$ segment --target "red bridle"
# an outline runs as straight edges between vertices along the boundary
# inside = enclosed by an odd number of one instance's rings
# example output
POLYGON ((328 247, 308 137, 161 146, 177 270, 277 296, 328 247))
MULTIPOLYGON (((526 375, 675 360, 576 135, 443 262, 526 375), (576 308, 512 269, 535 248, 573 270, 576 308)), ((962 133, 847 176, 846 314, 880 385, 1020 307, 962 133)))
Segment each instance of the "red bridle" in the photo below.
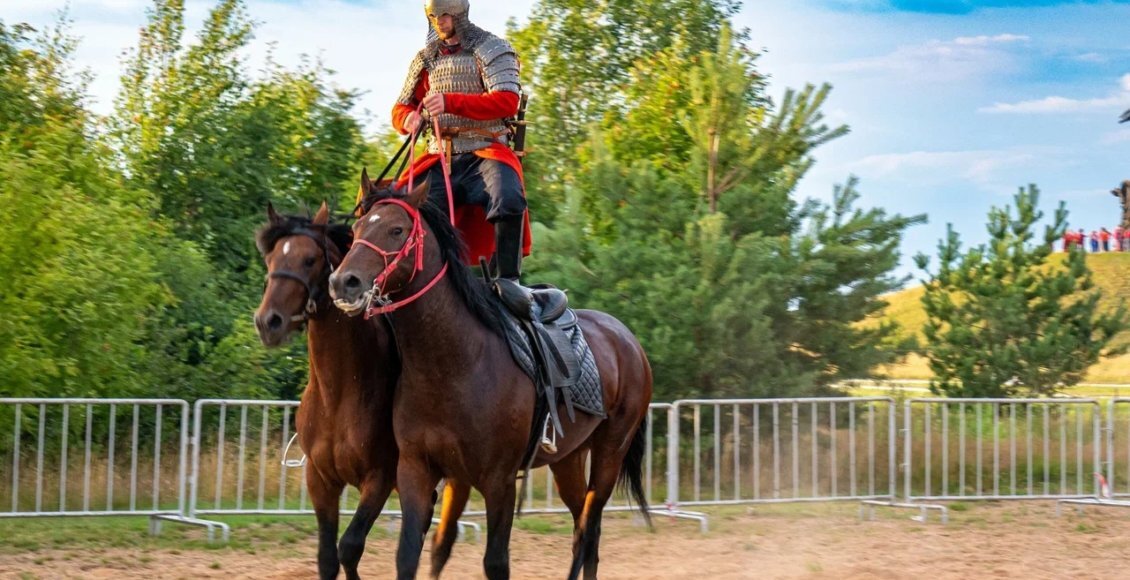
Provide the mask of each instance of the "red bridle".
MULTIPOLYGON (((449 266, 445 262, 440 272, 424 287, 409 297, 398 301, 392 301, 387 298, 387 294, 380 294, 382 285, 408 255, 415 250, 415 263, 411 273, 404 287, 410 285, 417 273, 423 270, 425 232, 419 210, 399 198, 386 198, 376 202, 376 205, 397 205, 407 212, 412 220, 412 226, 405 244, 396 252, 386 251, 360 237, 354 240, 353 247, 361 245, 379 253, 386 266, 374 279, 364 316, 367 321, 373 316, 392 312, 413 302, 430 290, 444 277, 449 266), (379 305, 373 306, 375 300, 379 305)), ((445 154, 440 146, 440 163, 444 174, 449 214, 453 226, 454 224, 453 192, 445 154)), ((410 162, 408 181, 409 191, 413 191, 415 156, 415 134, 410 147, 413 158, 410 162)), ((438 119, 433 118, 434 130, 438 140, 440 133, 438 119)), ((418 115, 422 107, 422 103, 417 109, 418 115)))
POLYGON ((368 319, 376 315, 392 312, 415 301, 437 284, 447 272, 448 266, 445 262, 441 271, 426 285, 420 290, 407 298, 396 301, 389 301, 382 288, 387 279, 410 254, 415 252, 413 268, 403 287, 407 287, 424 268, 424 239, 426 234, 419 211, 401 199, 389 198, 378 201, 376 205, 395 205, 407 212, 412 221, 412 225, 405 243, 398 251, 387 251, 361 238, 354 239, 353 246, 361 245, 374 251, 380 255, 385 265, 383 269, 374 279, 364 317, 368 319), (374 300, 378 305, 373 305, 374 300))

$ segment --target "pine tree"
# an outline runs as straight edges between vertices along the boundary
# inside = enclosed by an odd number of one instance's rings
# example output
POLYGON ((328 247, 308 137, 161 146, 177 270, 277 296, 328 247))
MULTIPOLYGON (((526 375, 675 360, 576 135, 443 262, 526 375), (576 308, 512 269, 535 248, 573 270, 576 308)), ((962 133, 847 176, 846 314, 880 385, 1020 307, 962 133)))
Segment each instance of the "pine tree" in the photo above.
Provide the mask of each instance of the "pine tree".
MULTIPOLYGON (((994 208, 989 212, 987 227, 991 240, 963 253, 959 236, 950 225, 938 248, 939 268, 926 283, 922 301, 928 319, 924 329, 926 354, 935 377, 930 388, 936 393, 953 397, 998 397, 1050 395, 1079 382, 1088 368, 1101 357, 1123 352, 1126 347, 1112 348, 1111 339, 1128 326, 1126 309, 1121 305, 1114 313, 1099 314, 1098 305, 1101 294, 1094 286, 1083 252, 1069 252, 1064 263, 1053 259, 1052 247, 1067 228, 1067 212, 1062 203, 1039 239, 1035 231, 1044 214, 1038 208, 1039 190, 1032 184, 1014 197, 1016 207, 994 208)), ((925 270, 929 265, 928 257, 916 255, 917 266, 925 270)))

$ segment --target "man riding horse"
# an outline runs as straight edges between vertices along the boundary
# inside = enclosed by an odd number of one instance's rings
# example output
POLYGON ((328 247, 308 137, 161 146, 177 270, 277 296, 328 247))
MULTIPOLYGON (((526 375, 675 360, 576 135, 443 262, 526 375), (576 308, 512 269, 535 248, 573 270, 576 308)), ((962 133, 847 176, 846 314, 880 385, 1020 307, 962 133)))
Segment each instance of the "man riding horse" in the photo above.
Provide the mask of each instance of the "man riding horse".
POLYGON ((444 167, 439 163, 441 151, 446 153, 456 212, 455 221, 467 243, 471 262, 494 255, 497 291, 504 297, 521 293, 519 282, 522 256, 529 254, 530 236, 521 165, 515 152, 508 147, 509 130, 506 121, 517 114, 520 100, 519 60, 510 43, 472 24, 468 18, 469 0, 427 0, 424 7, 431 26, 427 45, 412 59, 405 85, 392 111, 393 126, 403 134, 416 132, 438 121, 439 133, 428 137, 428 154, 414 161, 410 173, 426 177, 431 186, 429 200, 447 209, 444 167), (493 238, 488 224, 493 224, 493 238))

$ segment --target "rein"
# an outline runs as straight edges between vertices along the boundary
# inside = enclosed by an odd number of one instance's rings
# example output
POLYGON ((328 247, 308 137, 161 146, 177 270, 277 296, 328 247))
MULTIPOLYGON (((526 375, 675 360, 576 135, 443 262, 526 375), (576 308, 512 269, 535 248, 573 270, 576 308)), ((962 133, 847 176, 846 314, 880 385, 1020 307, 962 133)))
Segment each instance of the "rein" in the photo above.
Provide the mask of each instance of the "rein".
MULTIPOLYGON (((405 244, 397 251, 386 251, 366 240, 358 238, 353 241, 353 248, 359 245, 370 249, 380 255, 385 265, 384 269, 375 277, 372 286, 368 294, 364 317, 367 320, 374 316, 392 312, 416 301, 434 287, 447 273, 449 264, 445 263, 439 273, 419 291, 404 299, 393 301, 382 289, 383 284, 409 254, 415 251, 413 270, 404 286, 410 285, 418 272, 422 271, 424 266, 424 239, 426 234, 419 211, 401 199, 395 198, 386 198, 376 202, 376 205, 396 205, 408 213, 412 220, 412 226, 405 244)), ((445 152, 441 145, 439 155, 445 183, 448 206, 448 214, 451 225, 455 226, 453 192, 450 173, 445 152)), ((415 150, 415 141, 419 132, 415 132, 410 138, 411 144, 411 161, 409 165, 408 184, 409 191, 414 190, 415 167, 416 163, 415 150)), ((433 119, 433 131, 436 136, 440 135, 440 129, 437 117, 433 119)), ((422 109, 422 102, 417 109, 417 115, 422 109)))

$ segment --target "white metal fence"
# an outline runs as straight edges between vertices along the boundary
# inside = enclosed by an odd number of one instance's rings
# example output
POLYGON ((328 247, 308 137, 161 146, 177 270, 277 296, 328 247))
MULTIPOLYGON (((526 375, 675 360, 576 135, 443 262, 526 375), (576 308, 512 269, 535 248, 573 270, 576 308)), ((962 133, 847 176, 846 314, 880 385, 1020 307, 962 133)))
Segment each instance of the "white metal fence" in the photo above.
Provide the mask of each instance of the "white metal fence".
POLYGON ((706 505, 885 498, 895 495, 895 400, 888 398, 812 398, 804 399, 720 400, 683 400, 672 405, 673 435, 669 450, 671 468, 668 475, 669 505, 706 505))
MULTIPOLYGON (((1113 496, 1130 496, 1130 399, 1087 399, 979 400, 862 398, 688 400, 651 405, 644 473, 645 494, 656 512, 706 521, 702 515, 681 508, 706 505, 856 500, 923 505, 924 501, 986 499, 1060 499, 1104 496, 1098 474, 1104 474, 1113 496)), ((149 515, 155 534, 162 519, 198 525, 228 535, 228 526, 200 518, 255 514, 310 514, 303 469, 295 468, 301 450, 292 446, 289 467, 285 453, 293 437, 297 401, 201 400, 192 405, 182 400, 106 399, 0 399, 0 517, 149 515)), ((524 497, 526 513, 555 513, 567 511, 557 496, 551 472, 536 470, 524 497)), ((346 489, 342 512, 354 510, 357 494, 346 489)), ((631 510, 626 498, 617 496, 610 510, 631 510)), ((481 500, 474 495, 467 515, 482 514, 481 500)), ((384 514, 397 517, 395 495, 384 514)))
POLYGON ((1103 415, 1100 403, 1093 399, 911 399, 905 403, 902 432, 904 489, 903 498, 907 500, 1010 499, 1057 499, 1092 496, 1097 493, 1094 474, 1101 472, 1102 432, 1103 415))

